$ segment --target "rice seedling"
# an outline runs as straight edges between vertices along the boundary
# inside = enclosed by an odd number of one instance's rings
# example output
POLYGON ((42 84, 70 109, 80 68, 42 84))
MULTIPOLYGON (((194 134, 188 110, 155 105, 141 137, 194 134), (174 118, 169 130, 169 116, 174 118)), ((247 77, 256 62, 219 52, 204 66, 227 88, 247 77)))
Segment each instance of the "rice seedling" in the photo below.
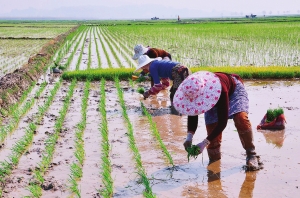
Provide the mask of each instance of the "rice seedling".
POLYGON ((76 136, 75 143, 75 150, 74 155, 78 161, 79 162, 73 162, 70 167, 71 171, 70 179, 69 179, 71 192, 75 193, 79 198, 80 196, 80 191, 78 187, 77 181, 82 177, 82 168, 84 160, 85 153, 84 146, 84 141, 83 136, 86 125, 86 116, 88 99, 89 93, 90 83, 88 80, 85 84, 84 90, 84 94, 82 99, 81 110, 82 117, 81 121, 77 124, 77 129, 75 135, 76 136))
POLYGON ((189 163, 190 157, 193 157, 195 159, 197 158, 200 152, 200 148, 198 146, 194 145, 191 145, 193 146, 187 148, 188 156, 187 154, 188 161, 189 163))
MULTIPOLYGON (((95 40, 96 48, 97 58, 98 64, 98 68, 101 68, 102 64, 101 63, 101 57, 99 53, 99 49, 97 40, 95 39, 97 39, 95 34, 96 30, 96 28, 93 29, 93 33, 95 40)), ((99 41, 99 38, 98 39, 99 41)))
POLYGON ((147 117, 150 124, 151 129, 152 133, 157 140, 167 159, 168 159, 168 163, 174 167, 174 163, 172 158, 166 147, 161 138, 155 123, 153 120, 151 115, 147 110, 143 103, 141 101, 141 107, 143 112, 147 117))
POLYGON ((142 87, 138 87, 137 90, 138 93, 143 94, 145 93, 145 89, 142 87))
MULTIPOLYGON (((77 61, 76 66, 76 70, 80 70, 79 69, 82 59, 82 57, 84 49, 85 43, 83 42, 80 52, 80 54, 77 61)), ((86 31, 85 34, 83 41, 85 41, 88 33, 88 31, 86 31)))
MULTIPOLYGON (((279 66, 257 67, 242 66, 236 67, 232 67, 228 66, 226 67, 205 67, 191 68, 191 71, 194 73, 198 71, 222 72, 230 73, 234 73, 240 75, 244 79, 285 79, 300 78, 300 67, 283 67, 279 66)), ((64 72, 62 76, 63 79, 68 80, 75 78, 79 80, 84 80, 88 79, 95 80, 101 80, 101 78, 108 80, 113 80, 116 76, 121 80, 127 80, 132 77, 132 75, 135 69, 127 68, 116 69, 115 67, 111 69, 93 69, 80 71, 72 71, 64 72)))
POLYGON ((35 101, 35 98, 38 98, 44 90, 46 85, 47 84, 43 83, 36 92, 35 97, 33 97, 26 102, 21 108, 17 109, 13 112, 12 113, 10 121, 8 125, 1 126, 0 129, 0 143, 2 143, 5 139, 7 135, 8 134, 12 132, 18 125, 22 116, 24 116, 33 105, 35 101))
POLYGON ((75 45, 74 49, 71 54, 68 58, 65 64, 64 65, 65 68, 68 68, 70 66, 71 62, 74 58, 74 56, 77 50, 80 43, 83 39, 85 28, 84 26, 80 26, 84 28, 79 28, 79 32, 76 38, 77 41, 75 45), (80 36, 80 37, 78 40, 77 38, 80 36))
POLYGON ((110 50, 110 51, 117 62, 119 67, 122 68, 124 67, 120 60, 118 55, 117 54, 115 50, 111 44, 112 42, 113 44, 113 42, 109 40, 104 32, 102 30, 102 35, 104 39, 104 40, 107 44, 110 50))
POLYGON ((111 163, 109 158, 110 146, 108 136, 108 125, 106 113, 106 103, 105 84, 105 80, 103 79, 101 80, 100 89, 100 94, 101 92, 100 99, 99 108, 101 115, 101 119, 100 130, 102 137, 102 141, 101 146, 102 154, 101 158, 102 162, 101 166, 102 174, 102 181, 104 185, 105 188, 99 190, 99 193, 104 197, 112 197, 113 193, 113 180, 111 176, 111 163))
POLYGON ((100 36, 99 31, 100 31, 102 30, 98 29, 97 34, 101 44, 103 50, 108 64, 108 67, 111 68, 113 67, 110 59, 109 56, 108 51, 107 53, 103 40, 102 42, 102 37, 100 36))
POLYGON ((55 133, 49 136, 49 138, 45 140, 45 149, 43 155, 42 153, 42 158, 39 164, 37 169, 34 172, 34 182, 30 184, 29 183, 28 189, 32 194, 33 195, 40 190, 41 190, 41 185, 44 181, 43 176, 47 170, 52 160, 52 159, 54 152, 56 143, 59 137, 59 134, 62 128, 63 124, 70 102, 72 96, 76 85, 76 80, 73 80, 70 86, 64 101, 63 106, 59 113, 59 116, 55 123, 54 128, 55 133))
POLYGON ((274 121, 275 118, 284 113, 283 109, 279 107, 279 108, 272 109, 268 109, 267 111, 266 118, 266 122, 270 122, 274 121))
POLYGON ((119 79, 117 78, 115 78, 115 85, 117 89, 117 92, 120 103, 122 110, 122 114, 126 123, 128 132, 129 143, 129 147, 130 147, 134 154, 134 158, 136 162, 137 173, 140 175, 142 182, 143 183, 145 187, 144 196, 149 197, 155 197, 155 195, 154 195, 145 171, 143 167, 141 157, 138 149, 136 145, 134 136, 133 131, 133 127, 128 116, 126 109, 125 101, 124 100, 124 96, 122 90, 120 86, 119 79))

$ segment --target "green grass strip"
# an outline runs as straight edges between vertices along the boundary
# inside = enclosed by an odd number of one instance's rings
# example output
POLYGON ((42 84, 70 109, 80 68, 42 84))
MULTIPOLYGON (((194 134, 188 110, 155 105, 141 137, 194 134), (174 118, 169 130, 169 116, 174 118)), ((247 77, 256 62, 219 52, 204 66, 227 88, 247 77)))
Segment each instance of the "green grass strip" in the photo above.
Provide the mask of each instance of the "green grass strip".
MULTIPOLYGON (((300 67, 287 67, 279 66, 257 67, 242 66, 240 67, 197 67, 190 68, 193 73, 200 71, 223 72, 230 73, 234 73, 240 75, 244 79, 285 79, 300 78, 300 67)), ((103 78, 106 80, 114 80, 114 78, 118 78, 121 80, 128 80, 134 73, 135 69, 129 68, 111 68, 107 69, 95 69, 76 71, 68 71, 63 73, 62 78, 68 80, 75 79, 84 81, 88 79, 94 81, 98 81, 103 78)))

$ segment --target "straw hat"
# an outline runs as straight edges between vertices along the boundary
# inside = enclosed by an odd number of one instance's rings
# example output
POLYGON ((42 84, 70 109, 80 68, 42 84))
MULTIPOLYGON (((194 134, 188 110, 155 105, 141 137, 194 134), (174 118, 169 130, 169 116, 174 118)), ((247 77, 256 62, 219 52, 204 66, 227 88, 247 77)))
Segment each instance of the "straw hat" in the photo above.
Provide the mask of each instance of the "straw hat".
POLYGON ((162 60, 162 58, 160 57, 154 58, 150 58, 146 55, 141 55, 138 60, 138 66, 137 66, 135 71, 133 72, 136 72, 142 68, 142 67, 155 60, 162 60))
POLYGON ((221 93, 221 85, 220 80, 214 73, 206 71, 201 71, 193 74, 187 77, 181 84, 178 88, 175 94, 173 101, 174 106, 176 110, 180 113, 184 115, 188 115, 192 116, 197 115, 204 113, 214 107, 218 101, 220 97, 221 93))
POLYGON ((149 49, 140 44, 137 44, 134 48, 134 52, 135 52, 134 56, 132 57, 135 61, 136 60, 142 55, 145 54, 148 50, 149 49))

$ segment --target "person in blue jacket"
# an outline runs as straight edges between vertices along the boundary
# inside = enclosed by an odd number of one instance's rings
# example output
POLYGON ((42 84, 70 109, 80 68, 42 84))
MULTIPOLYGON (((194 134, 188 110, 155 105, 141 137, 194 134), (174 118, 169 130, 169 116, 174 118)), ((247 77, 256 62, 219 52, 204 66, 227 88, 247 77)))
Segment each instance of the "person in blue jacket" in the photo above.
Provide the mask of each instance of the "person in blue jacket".
POLYGON ((178 62, 175 62, 168 59, 166 60, 159 57, 157 58, 150 58, 146 55, 141 55, 138 60, 138 65, 135 71, 136 72, 142 70, 146 73, 150 73, 150 74, 153 79, 154 83, 149 90, 144 93, 143 95, 145 99, 149 97, 150 95, 154 95, 158 94, 161 90, 166 89, 170 84, 170 80, 172 80, 173 84, 170 90, 170 94, 171 108, 173 105, 173 98, 177 89, 182 82, 187 76, 191 74, 191 71, 185 66, 178 62))

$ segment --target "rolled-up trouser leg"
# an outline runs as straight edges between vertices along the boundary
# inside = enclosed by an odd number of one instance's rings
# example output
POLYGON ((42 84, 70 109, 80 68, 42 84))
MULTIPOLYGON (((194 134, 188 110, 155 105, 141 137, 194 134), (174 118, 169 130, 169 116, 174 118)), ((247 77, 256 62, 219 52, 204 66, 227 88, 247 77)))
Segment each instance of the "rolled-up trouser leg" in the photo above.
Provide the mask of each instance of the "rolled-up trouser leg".
POLYGON ((235 125, 239 135, 240 140, 244 149, 245 149, 247 157, 246 160, 246 165, 250 167, 248 168, 251 170, 255 170, 259 169, 258 158, 257 160, 256 154, 255 147, 253 143, 253 134, 251 124, 248 118, 248 114, 245 112, 240 112, 236 114, 235 114, 233 118, 235 125))
MULTIPOLYGON (((222 132, 221 134, 214 139, 215 140, 210 141, 210 143, 207 147, 207 150, 209 159, 209 163, 211 163, 220 159, 221 159, 221 148, 220 150, 222 138, 222 132)), ((216 127, 217 123, 212 123, 214 124, 210 124, 206 125, 207 133, 207 135, 210 135, 215 127, 216 127)))

